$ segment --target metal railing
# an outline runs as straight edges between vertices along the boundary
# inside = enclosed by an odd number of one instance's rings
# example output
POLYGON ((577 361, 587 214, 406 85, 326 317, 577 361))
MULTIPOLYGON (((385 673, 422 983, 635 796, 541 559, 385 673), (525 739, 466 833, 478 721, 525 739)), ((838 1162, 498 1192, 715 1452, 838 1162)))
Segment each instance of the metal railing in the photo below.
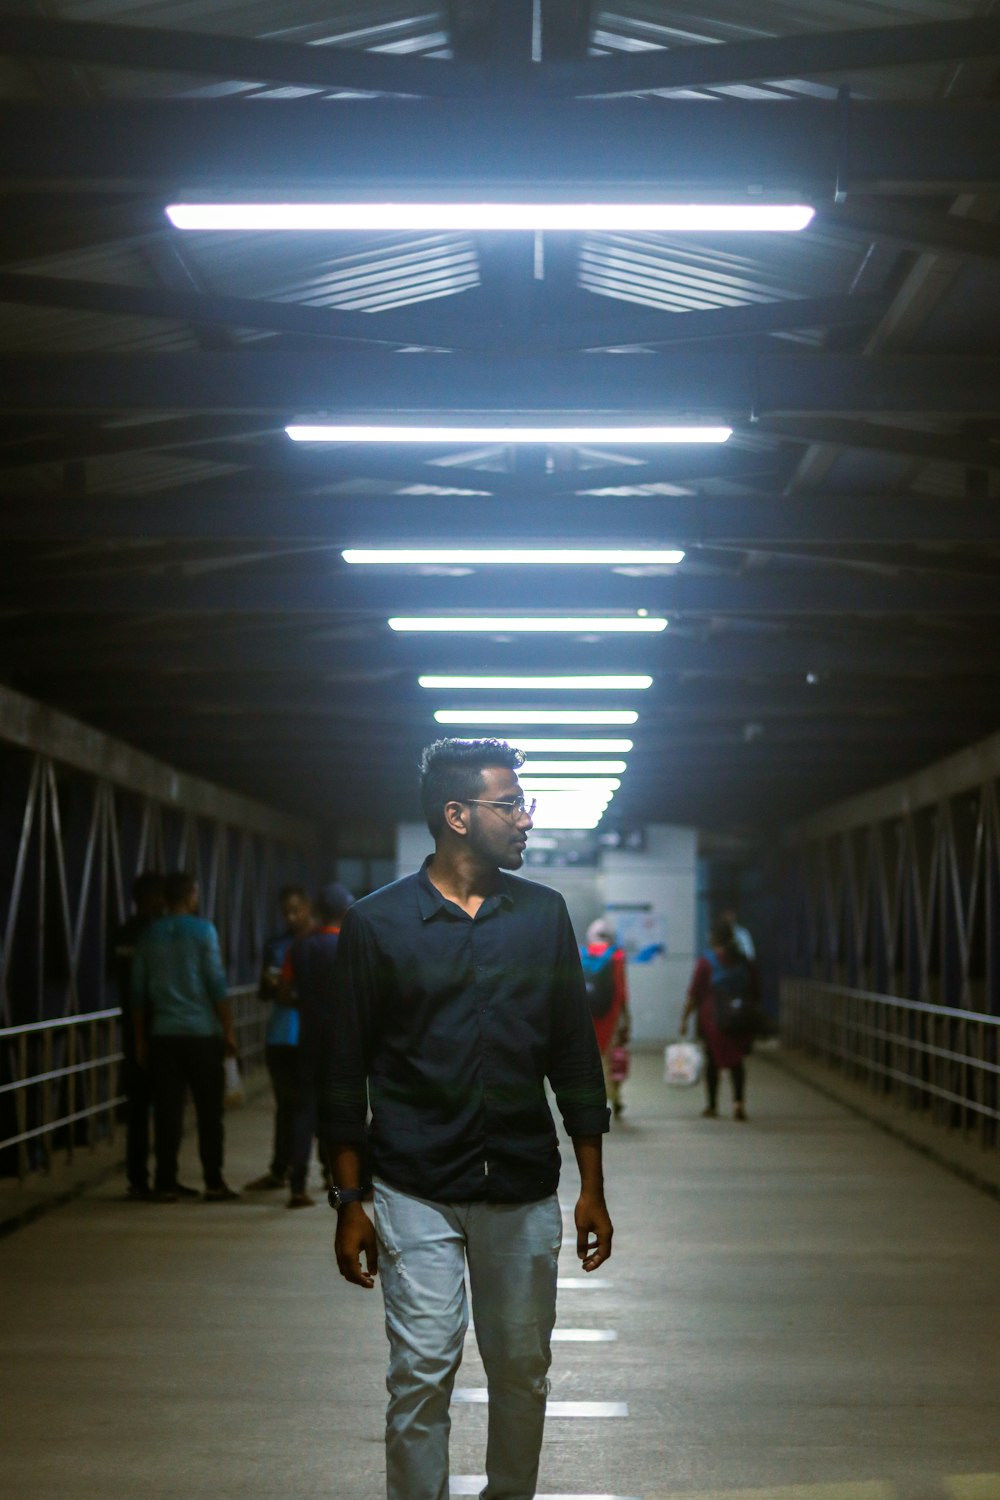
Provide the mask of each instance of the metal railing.
MULTIPOLYGON (((35 1171, 46 1171, 61 1153, 70 1161, 77 1149, 93 1149, 100 1143, 114 1143, 118 1108, 126 1101, 120 1085, 121 1051, 121 1011, 116 1008, 0 1029, 0 1152, 16 1153, 16 1175, 22 1180, 35 1171)), ((246 986, 229 991, 242 1070, 248 1074, 263 1061, 268 1008, 257 999, 256 987, 246 986)))
POLYGON ((1000 1017, 810 980, 785 979, 781 988, 781 1031, 783 1043, 838 1070, 845 1079, 866 1087, 882 1098, 894 1100, 944 1128, 977 1138, 984 1147, 996 1147, 1000 1110, 1000 1017))

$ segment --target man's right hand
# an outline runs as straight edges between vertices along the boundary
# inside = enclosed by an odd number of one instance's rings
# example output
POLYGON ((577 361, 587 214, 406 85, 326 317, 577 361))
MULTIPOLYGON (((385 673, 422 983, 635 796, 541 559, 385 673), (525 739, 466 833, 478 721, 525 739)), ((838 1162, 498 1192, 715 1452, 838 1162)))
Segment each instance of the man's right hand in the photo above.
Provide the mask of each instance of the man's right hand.
POLYGON ((336 1259, 341 1275, 350 1282, 366 1289, 372 1289, 377 1272, 378 1250, 374 1226, 360 1202, 347 1204, 339 1210, 335 1244, 336 1259), (363 1269, 360 1262, 363 1252, 367 1269, 363 1269))

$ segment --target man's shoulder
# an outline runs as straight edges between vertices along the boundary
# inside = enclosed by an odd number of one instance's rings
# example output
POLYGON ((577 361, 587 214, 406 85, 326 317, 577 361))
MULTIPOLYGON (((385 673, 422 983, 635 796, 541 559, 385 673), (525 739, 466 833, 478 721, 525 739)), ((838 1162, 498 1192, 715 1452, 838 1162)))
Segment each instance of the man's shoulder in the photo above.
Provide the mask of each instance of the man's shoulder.
POLYGON ((567 913, 566 903, 561 893, 554 888, 532 879, 513 875, 505 871, 502 878, 513 903, 514 909, 530 912, 534 915, 551 920, 558 920, 567 913))
POLYGON ((345 925, 361 920, 376 920, 382 915, 395 912, 406 905, 408 901, 414 897, 419 884, 420 872, 416 872, 400 878, 362 897, 351 906, 344 920, 345 925))
POLYGON ((209 919, 199 916, 185 914, 176 919, 179 924, 179 932, 190 939, 203 942, 217 940, 216 930, 213 924, 209 919))

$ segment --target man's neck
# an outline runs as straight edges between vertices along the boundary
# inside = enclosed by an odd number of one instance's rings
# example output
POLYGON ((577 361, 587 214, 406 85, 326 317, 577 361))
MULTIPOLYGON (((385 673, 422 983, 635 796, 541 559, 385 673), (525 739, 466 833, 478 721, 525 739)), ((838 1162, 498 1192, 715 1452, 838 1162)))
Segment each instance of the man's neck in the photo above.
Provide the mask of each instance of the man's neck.
POLYGON ((447 899, 455 903, 473 917, 485 899, 497 890, 500 878, 498 869, 469 856, 464 849, 455 851, 438 847, 427 868, 428 877, 437 890, 447 899))

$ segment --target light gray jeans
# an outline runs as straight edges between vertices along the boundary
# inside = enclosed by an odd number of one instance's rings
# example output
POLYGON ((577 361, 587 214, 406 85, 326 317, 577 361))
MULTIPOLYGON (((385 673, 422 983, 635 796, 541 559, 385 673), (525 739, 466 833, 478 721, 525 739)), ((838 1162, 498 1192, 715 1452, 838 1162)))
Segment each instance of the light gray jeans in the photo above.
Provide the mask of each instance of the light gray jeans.
POLYGON ((476 1339, 486 1372, 489 1393, 486 1486, 479 1500, 533 1500, 543 1433, 556 1297, 557 1263, 562 1234, 561 1212, 555 1195, 531 1204, 458 1203, 441 1204, 411 1196, 376 1180, 374 1210, 390 1357, 387 1379, 389 1398, 386 1423, 387 1500, 449 1500, 449 1404, 469 1319, 464 1272, 468 1261, 476 1339))

